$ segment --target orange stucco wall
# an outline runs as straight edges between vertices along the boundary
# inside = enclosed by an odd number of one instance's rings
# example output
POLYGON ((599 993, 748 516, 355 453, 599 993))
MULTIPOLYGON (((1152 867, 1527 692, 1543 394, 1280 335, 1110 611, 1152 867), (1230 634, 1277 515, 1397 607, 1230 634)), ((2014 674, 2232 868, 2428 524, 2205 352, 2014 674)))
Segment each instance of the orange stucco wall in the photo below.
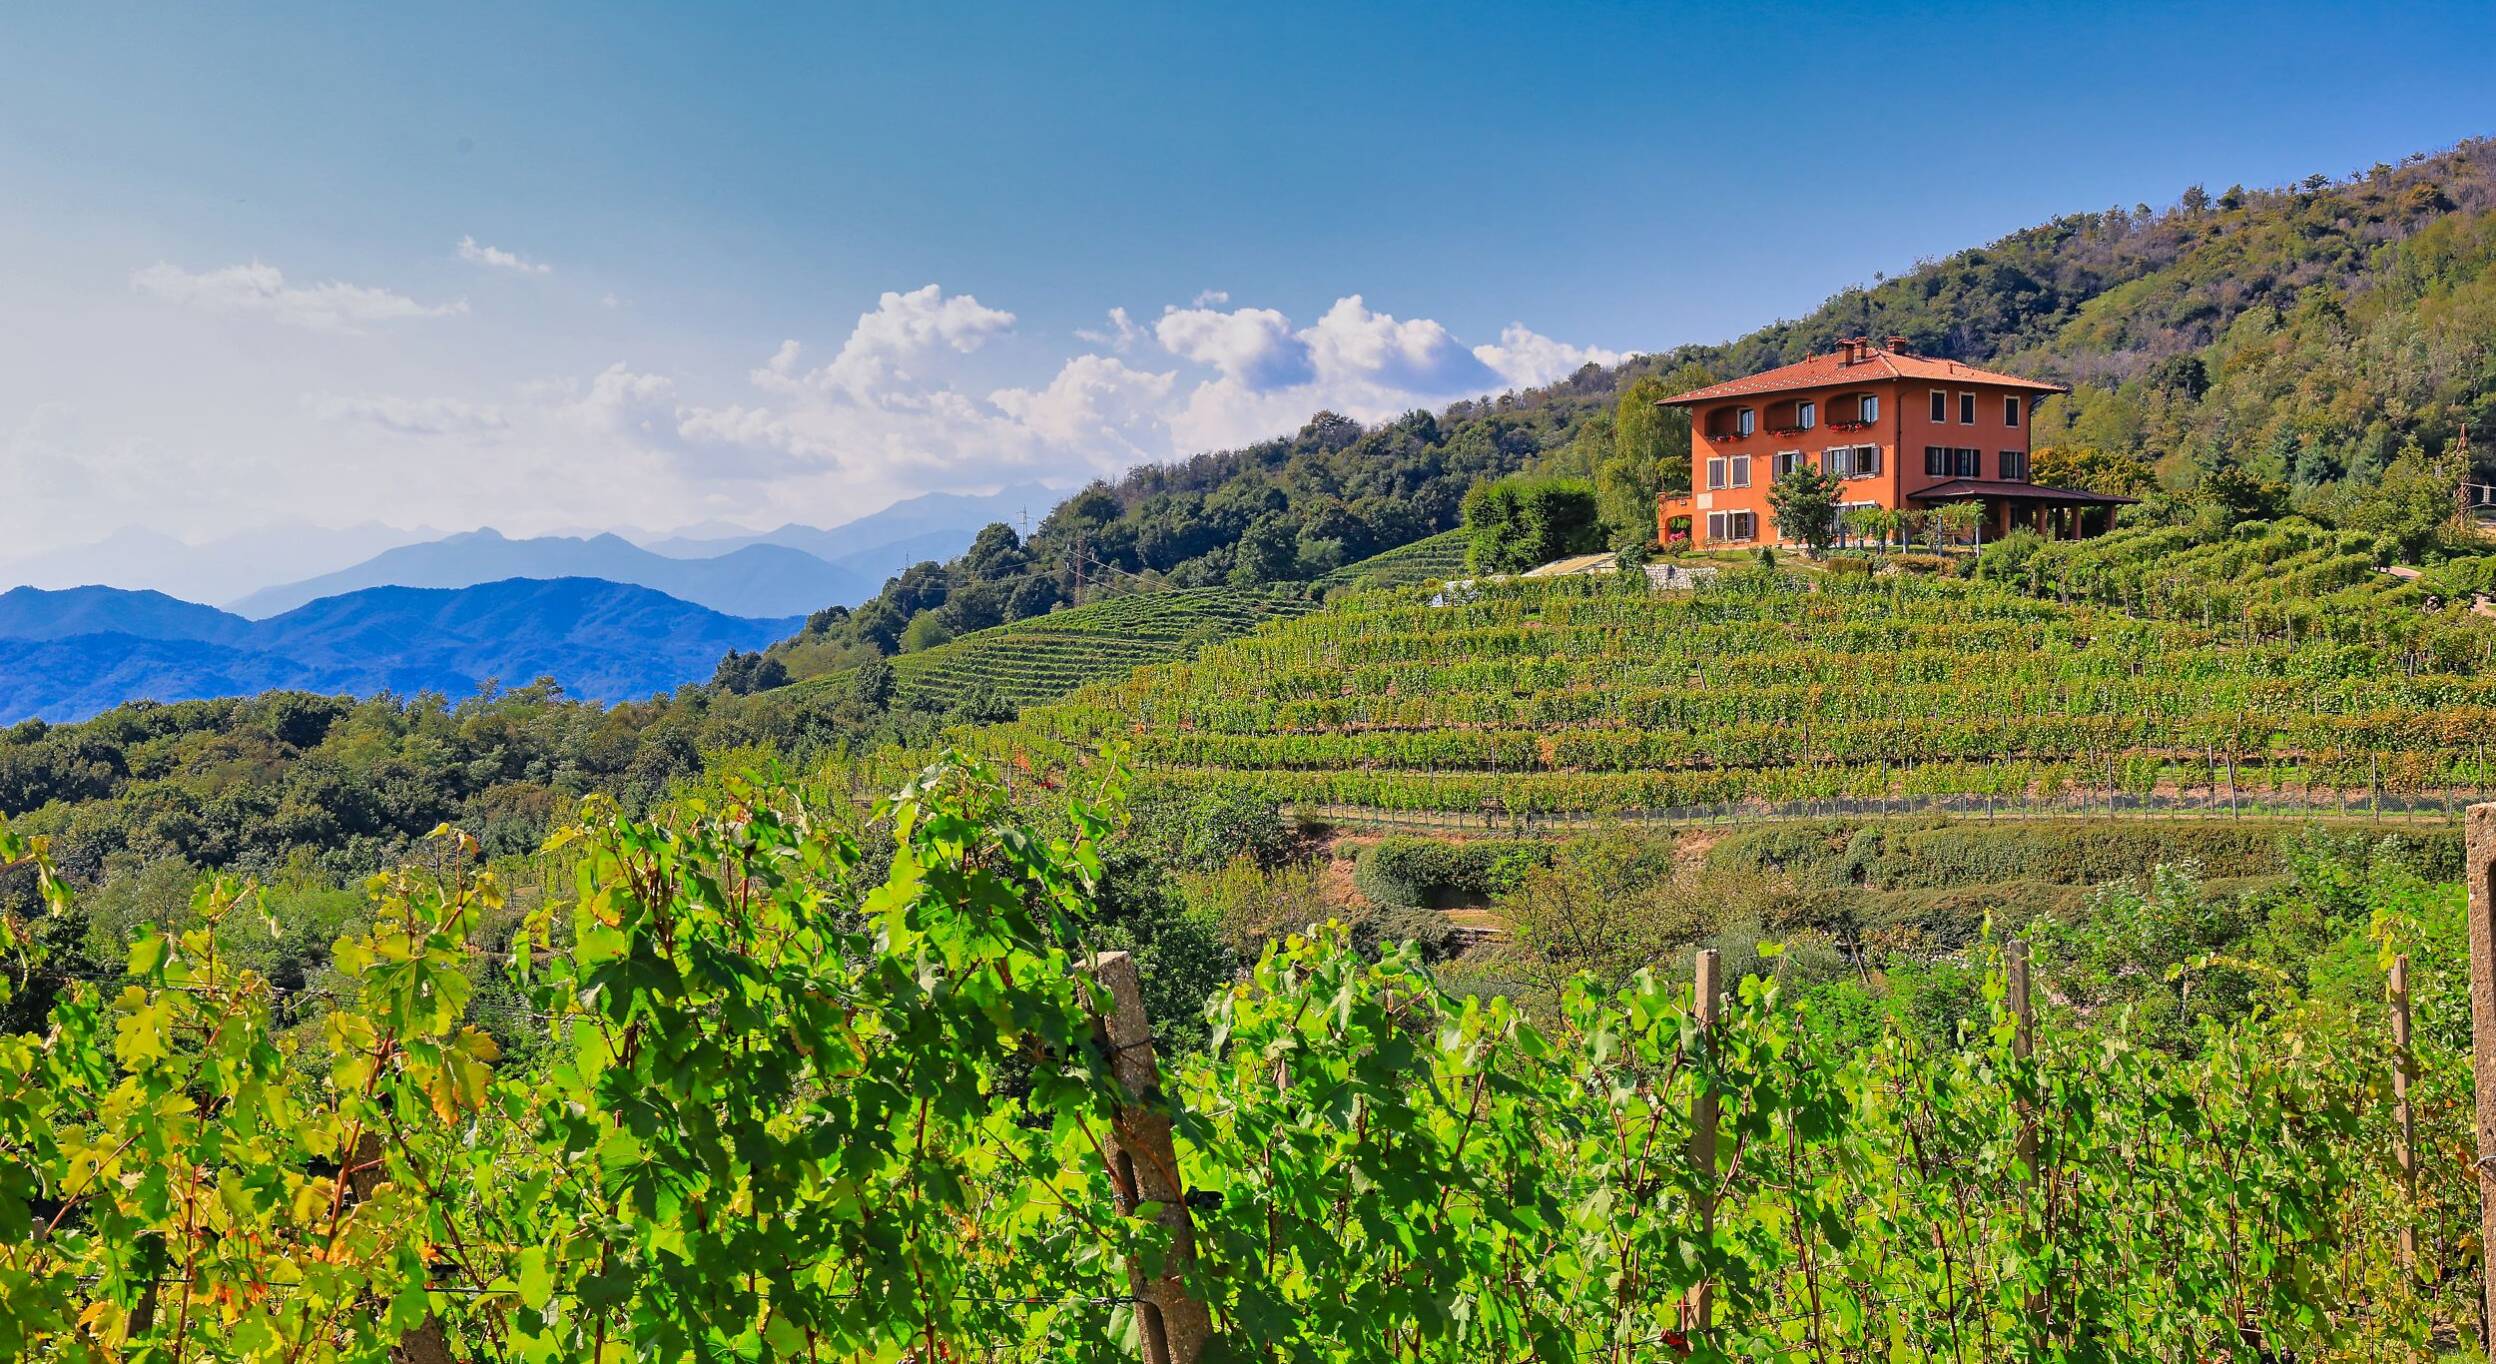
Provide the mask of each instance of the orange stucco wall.
POLYGON ((1757 533, 1744 543, 1783 544, 1767 500, 1777 452, 1800 449, 1810 467, 1820 467, 1823 451, 1832 446, 1874 444, 1882 449, 1879 474, 1843 480, 1842 501, 1902 508, 1925 489, 1958 476, 1927 476, 1924 453, 1928 446, 1980 448, 1980 478, 2001 478, 2000 452, 2007 450, 2028 451, 2034 404, 2021 390, 1979 383, 1947 386, 1947 421, 1935 424, 1928 415, 1932 382, 1884 377, 1876 379, 1692 405, 1692 493, 1659 499, 1659 538, 1672 541, 1671 521, 1688 516, 1692 542, 1705 545, 1710 512, 1750 511, 1757 533), (1881 403, 1877 421, 1867 429, 1839 430, 1828 421, 1831 400, 1859 392, 1875 394, 1881 403), (1750 487, 1710 490, 1705 479, 1710 458, 1752 456, 1750 487), (1796 399, 1817 403, 1819 419, 1814 429, 1782 434, 1770 428, 1772 420, 1796 399), (1710 435, 1720 416, 1747 405, 1757 414, 1755 431, 1747 438, 1710 435), (2003 398, 2022 398, 2021 421, 2015 428, 2004 424, 2003 398), (1976 395, 1976 422, 1960 423, 1959 394, 1976 395))

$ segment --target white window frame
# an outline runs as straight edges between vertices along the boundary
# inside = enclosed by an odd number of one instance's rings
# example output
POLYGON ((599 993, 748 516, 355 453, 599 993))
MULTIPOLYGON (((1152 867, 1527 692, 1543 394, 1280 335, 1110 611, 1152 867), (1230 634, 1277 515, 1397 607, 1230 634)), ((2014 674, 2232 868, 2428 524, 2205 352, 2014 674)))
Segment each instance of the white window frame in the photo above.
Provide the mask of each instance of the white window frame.
POLYGON ((1776 452, 1772 457, 1772 482, 1785 478, 1803 466, 1804 460, 1804 452, 1797 450, 1785 450, 1776 452))
POLYGON ((1824 473, 1843 480, 1878 476, 1881 471, 1881 447, 1877 444, 1857 444, 1853 445, 1826 447, 1822 452, 1821 467, 1824 473))
POLYGON ((1720 490, 1726 487, 1727 465, 1727 457, 1717 456, 1706 460, 1706 488, 1711 491, 1720 490))
POLYGON ((1805 400, 1796 402, 1796 428, 1802 430, 1811 430, 1817 426, 1817 402, 1805 400))
POLYGON ((2016 428, 2022 425, 2021 415, 2022 401, 2018 395, 2004 395, 2004 423, 2006 427, 2016 428))
POLYGON ((2000 462, 2000 477, 2003 481, 2030 482, 2029 452, 2024 450, 2000 450, 1997 455, 2000 462), (2018 472, 2015 477, 2010 471, 2014 459, 2017 464, 2018 472))
POLYGON ((1727 486, 1731 488, 1747 488, 1752 486, 1752 456, 1744 454, 1731 456, 1730 481, 1727 486))
POLYGON ((1946 390, 1930 390, 1930 419, 1935 425, 1949 424, 1949 395, 1946 390))
POLYGON ((1960 424, 1975 426, 1978 420, 1977 413, 1978 409, 1977 394, 1971 391, 1960 391, 1959 396, 1958 409, 1960 424))
POLYGON ((1755 433, 1757 426, 1757 416, 1756 409, 1749 407, 1736 408, 1734 423, 1734 434, 1736 438, 1745 438, 1755 433))
POLYGON ((1757 539, 1757 528, 1755 514, 1747 510, 1722 510, 1708 512, 1708 538, 1710 542, 1743 542, 1757 539), (1734 533, 1738 524, 1740 533, 1734 533))
POLYGON ((1879 419, 1879 408, 1880 400, 1877 394, 1862 395, 1859 411, 1859 420, 1866 423, 1875 422, 1879 419))

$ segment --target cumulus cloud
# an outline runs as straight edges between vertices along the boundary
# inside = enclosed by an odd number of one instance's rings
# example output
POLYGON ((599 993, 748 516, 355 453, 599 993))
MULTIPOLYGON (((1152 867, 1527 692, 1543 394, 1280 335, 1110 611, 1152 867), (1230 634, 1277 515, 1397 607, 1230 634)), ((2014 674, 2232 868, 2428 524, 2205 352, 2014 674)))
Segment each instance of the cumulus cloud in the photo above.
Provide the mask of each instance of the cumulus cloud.
POLYGON ((289 285, 279 269, 256 261, 195 274, 164 262, 134 272, 129 283, 134 291, 181 305, 219 312, 265 316, 281 323, 325 332, 354 333, 364 324, 447 316, 467 312, 465 300, 431 306, 389 290, 334 281, 304 286, 289 285))
POLYGON ((1008 388, 991 393, 990 402, 1041 440, 1068 449, 1086 451, 1095 465, 1131 463, 1165 456, 1162 411, 1177 381, 1177 373, 1136 370, 1115 357, 1087 355, 1068 360, 1046 388, 1035 390, 1008 388))
POLYGON ((747 375, 760 400, 677 407, 677 434, 692 447, 768 451, 782 458, 779 470, 837 471, 853 478, 935 477, 962 484, 1030 474, 1084 476, 1289 432, 1323 408, 1375 422, 1421 406, 1557 378, 1589 360, 1616 359, 1610 352, 1566 344, 1513 324, 1493 343, 1469 348, 1435 320, 1397 318, 1347 294, 1306 327, 1274 308, 1230 307, 1226 296, 1210 290, 1187 307, 1169 306, 1148 329, 1121 308, 1109 310, 1107 328, 1076 332, 1097 350, 1065 359, 1044 384, 995 386, 980 394, 949 383, 935 360, 973 351, 1013 327, 1014 315, 934 286, 886 295, 856 323, 831 360, 810 368, 802 342, 787 339, 747 375), (1130 357, 1153 345, 1180 364, 1164 370, 1130 357))
POLYGON ((457 247, 457 256, 462 261, 487 267, 527 274, 550 274, 553 267, 546 263, 530 260, 512 252, 480 243, 471 235, 463 235, 457 247))
POLYGON ((916 380, 910 367, 926 357, 947 350, 966 355, 1013 328, 1014 314, 983 306, 970 294, 947 295, 934 283, 906 293, 891 291, 881 294, 877 308, 861 315, 839 352, 823 367, 799 378, 794 371, 794 341, 782 345, 789 362, 779 377, 817 389, 842 391, 866 401, 916 380))
POLYGON ((1512 322, 1502 330, 1499 342, 1473 347, 1474 356, 1509 384, 1522 387, 1544 386, 1565 377, 1587 364, 1616 365, 1626 358, 1622 353, 1598 347, 1582 347, 1560 342, 1512 322))
POLYGON ((303 400, 307 409, 323 420, 371 427, 394 434, 417 436, 478 435, 505 431, 512 425, 500 407, 451 398, 412 398, 382 395, 311 394, 303 400))
POLYGON ((1158 342, 1173 355, 1218 369, 1225 379, 1255 393, 1306 385, 1317 376, 1307 339, 1294 331, 1287 316, 1274 309, 1246 308, 1229 311, 1203 307, 1183 309, 1168 308, 1154 329, 1158 342))
POLYGON ((1498 384, 1498 376, 1438 322, 1426 319, 1401 320, 1369 309, 1358 294, 1341 298, 1303 335, 1318 369, 1328 375, 1359 380, 1419 395, 1457 395, 1483 391, 1498 384))

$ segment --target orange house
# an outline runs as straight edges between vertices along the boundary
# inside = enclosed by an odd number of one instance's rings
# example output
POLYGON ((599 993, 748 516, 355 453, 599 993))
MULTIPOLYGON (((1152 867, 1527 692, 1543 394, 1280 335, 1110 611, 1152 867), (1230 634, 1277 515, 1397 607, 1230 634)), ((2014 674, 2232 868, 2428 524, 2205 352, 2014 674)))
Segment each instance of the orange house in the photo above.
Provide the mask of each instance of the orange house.
POLYGON ((2135 500, 2037 484, 2028 475, 2034 403, 2066 387, 1910 353, 1902 337, 1889 337, 1886 348, 1848 338, 1837 352, 1666 398, 1661 405, 1688 409, 1692 419, 1692 493, 1658 499, 1659 539, 1708 546, 1789 543, 1777 529, 1767 493, 1777 479, 1807 465, 1839 479, 1841 506, 1915 511, 1953 502, 1978 501, 1985 509, 1984 532, 1988 540, 2022 526, 2072 539, 2110 527, 2114 508, 2135 500))

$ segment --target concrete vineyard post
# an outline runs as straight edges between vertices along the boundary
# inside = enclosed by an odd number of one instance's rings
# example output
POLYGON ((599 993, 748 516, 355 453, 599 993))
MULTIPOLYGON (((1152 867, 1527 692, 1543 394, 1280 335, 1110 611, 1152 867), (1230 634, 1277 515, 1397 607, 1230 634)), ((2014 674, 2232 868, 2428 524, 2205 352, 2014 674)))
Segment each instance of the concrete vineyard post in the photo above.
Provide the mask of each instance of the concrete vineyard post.
MULTIPOLYGON (((2496 1245, 2496 886, 2496 803, 2471 806, 2466 821, 2468 908, 2476 1142, 2476 1174, 2481 1200, 2481 1245, 2496 1245)), ((2485 1321, 2496 1321, 2496 1256, 2483 1257, 2485 1321)))
MULTIPOLYGON (((1717 1174, 1717 1139, 1718 1099, 1712 1080, 1703 1073, 1693 1096, 1690 1160, 1701 1190, 1696 1204, 1696 1233, 1702 1241, 1712 1237, 1714 1205, 1713 1187, 1717 1174)), ((1720 1014, 1721 958, 1717 949, 1701 949, 1696 955, 1693 1010, 1702 1038, 1701 1046, 1712 1053, 1720 1014)), ((1711 1325, 1712 1283, 1704 1277, 1688 1291, 1684 1312, 1686 1330, 1705 1330, 1711 1325)))
POLYGON ((1116 1113, 1107 1150, 1113 1188, 1121 1213, 1130 1215, 1144 1202, 1158 1206, 1158 1220, 1170 1231, 1170 1250, 1158 1276, 1151 1276, 1140 1259, 1128 1263, 1130 1289, 1139 1316, 1144 1364, 1197 1364, 1213 1335, 1208 1308, 1188 1295, 1184 1280, 1195 1259, 1193 1228, 1176 1157, 1136 964, 1127 952, 1094 955, 1086 970, 1109 996, 1109 1012, 1095 1017, 1096 1038, 1105 1050, 1114 1077, 1130 1098, 1116 1113))
POLYGON ((2416 1238, 2417 1160, 2414 1112, 2409 1094, 2413 1071, 2408 956, 2404 954, 2395 958, 2390 974, 2389 995, 2394 1044, 2393 1088, 2395 1099, 2396 1162, 2404 1192, 2399 1231, 2399 1263, 2404 1272, 2414 1270, 2416 1261, 2416 1238))

